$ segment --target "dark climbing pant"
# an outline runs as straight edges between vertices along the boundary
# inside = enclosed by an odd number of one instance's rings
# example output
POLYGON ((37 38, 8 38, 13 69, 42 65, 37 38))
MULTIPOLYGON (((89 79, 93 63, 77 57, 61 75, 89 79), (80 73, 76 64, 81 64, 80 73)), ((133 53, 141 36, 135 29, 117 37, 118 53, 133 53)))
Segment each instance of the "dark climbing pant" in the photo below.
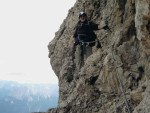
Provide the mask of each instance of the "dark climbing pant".
POLYGON ((78 72, 84 64, 84 63, 88 57, 92 54, 92 47, 88 46, 87 45, 83 43, 84 44, 81 44, 76 47, 75 58, 76 65, 78 72))

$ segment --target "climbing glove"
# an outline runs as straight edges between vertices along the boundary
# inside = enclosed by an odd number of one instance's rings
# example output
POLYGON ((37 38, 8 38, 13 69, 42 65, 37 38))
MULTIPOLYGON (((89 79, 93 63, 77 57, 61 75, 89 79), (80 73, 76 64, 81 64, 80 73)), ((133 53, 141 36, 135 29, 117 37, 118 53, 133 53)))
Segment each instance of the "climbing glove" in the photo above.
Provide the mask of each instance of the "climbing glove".
POLYGON ((77 46, 79 43, 78 42, 74 42, 74 46, 77 46))
POLYGON ((106 25, 102 28, 105 30, 109 29, 108 25, 106 25))

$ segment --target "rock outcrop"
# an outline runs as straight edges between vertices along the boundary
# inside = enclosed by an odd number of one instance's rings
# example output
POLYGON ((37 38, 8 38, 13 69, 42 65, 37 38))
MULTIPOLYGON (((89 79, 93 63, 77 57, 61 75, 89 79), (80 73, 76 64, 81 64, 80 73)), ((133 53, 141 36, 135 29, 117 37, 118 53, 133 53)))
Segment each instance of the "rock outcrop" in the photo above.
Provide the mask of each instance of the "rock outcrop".
POLYGON ((57 108, 49 110, 48 113, 124 113, 128 112, 124 100, 123 95, 120 88, 120 84, 117 75, 116 70, 117 70, 122 81, 123 86, 128 103, 130 107, 131 112, 136 113, 150 113, 150 0, 77 0, 74 6, 69 10, 68 15, 60 27, 59 31, 55 33, 55 38, 48 44, 49 52, 50 62, 54 71, 57 76, 59 80, 59 102, 57 108), (103 30, 96 31, 98 39, 101 43, 102 48, 93 47, 93 54, 89 56, 85 62, 84 66, 81 68, 79 73, 77 73, 74 64, 73 41, 72 37, 78 20, 78 15, 80 11, 84 11, 88 14, 89 19, 101 25, 105 25, 105 21, 108 21, 108 24, 112 32, 107 31, 103 30))

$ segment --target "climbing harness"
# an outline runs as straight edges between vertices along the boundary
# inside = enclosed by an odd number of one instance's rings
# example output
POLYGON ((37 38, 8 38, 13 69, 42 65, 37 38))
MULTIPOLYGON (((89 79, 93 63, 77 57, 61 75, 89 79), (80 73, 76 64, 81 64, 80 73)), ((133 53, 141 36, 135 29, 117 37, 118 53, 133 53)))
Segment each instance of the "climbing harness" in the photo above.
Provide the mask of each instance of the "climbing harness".
MULTIPOLYGON (((115 61, 114 55, 111 44, 110 43, 110 47, 113 60, 116 72, 118 80, 119 80, 120 86, 124 99, 124 101, 126 105, 128 112, 129 113, 131 113, 127 99, 124 91, 123 84, 120 77, 117 67, 118 67, 116 62, 115 61)), ((111 32, 110 28, 109 30, 108 28, 109 32, 111 32)))
POLYGON ((99 40, 95 40, 97 41, 92 41, 88 42, 80 41, 81 45, 87 44, 86 45, 86 46, 90 46, 88 45, 96 42, 99 40))

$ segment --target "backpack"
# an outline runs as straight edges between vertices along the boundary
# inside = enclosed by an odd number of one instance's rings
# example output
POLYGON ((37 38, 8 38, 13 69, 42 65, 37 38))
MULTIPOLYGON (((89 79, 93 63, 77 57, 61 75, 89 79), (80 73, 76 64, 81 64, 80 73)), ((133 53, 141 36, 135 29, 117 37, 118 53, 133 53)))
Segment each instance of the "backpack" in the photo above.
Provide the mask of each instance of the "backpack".
POLYGON ((80 31, 80 28, 83 27, 83 31, 82 29, 81 32, 82 33, 78 33, 78 37, 81 38, 78 40, 84 40, 82 41, 88 42, 95 41, 96 37, 97 38, 93 30, 92 31, 91 22, 89 21, 87 21, 87 24, 83 24, 83 26, 82 25, 79 21, 77 27, 78 31, 80 31), (84 32, 84 30, 85 30, 85 31, 84 32))

